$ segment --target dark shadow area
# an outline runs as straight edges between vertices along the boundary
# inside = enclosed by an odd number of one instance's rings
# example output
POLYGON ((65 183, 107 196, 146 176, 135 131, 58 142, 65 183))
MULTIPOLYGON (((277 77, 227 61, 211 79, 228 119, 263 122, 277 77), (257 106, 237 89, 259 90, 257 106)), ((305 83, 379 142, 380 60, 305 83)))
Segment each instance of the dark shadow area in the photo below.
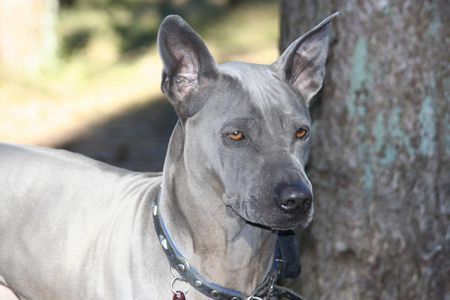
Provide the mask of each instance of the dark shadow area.
MULTIPOLYGON (((159 24, 165 16, 173 14, 181 15, 201 33, 212 21, 216 21, 230 11, 232 5, 225 1, 220 4, 207 0, 173 1, 166 0, 158 3, 138 2, 123 2, 125 3, 116 2, 116 5, 120 5, 122 10, 124 9, 132 14, 133 24, 121 23, 119 18, 111 18, 113 28, 120 38, 121 44, 121 52, 126 53, 142 47, 152 46, 156 41, 158 26, 148 26, 147 22, 149 17, 153 18, 157 17, 157 24, 159 24)), ((241 2, 250 2, 248 0, 241 2)))
POLYGON ((170 135, 177 121, 177 117, 171 106, 166 99, 162 99, 153 100, 144 105, 132 108, 115 117, 95 125, 90 128, 76 137, 64 142, 56 147, 83 154, 98 160, 117 166, 137 171, 162 171, 163 164, 170 135))
POLYGON ((67 56, 71 56, 85 48, 86 48, 89 42, 92 37, 92 32, 86 29, 80 29, 72 34, 65 37, 61 46, 61 50, 62 55, 67 56))

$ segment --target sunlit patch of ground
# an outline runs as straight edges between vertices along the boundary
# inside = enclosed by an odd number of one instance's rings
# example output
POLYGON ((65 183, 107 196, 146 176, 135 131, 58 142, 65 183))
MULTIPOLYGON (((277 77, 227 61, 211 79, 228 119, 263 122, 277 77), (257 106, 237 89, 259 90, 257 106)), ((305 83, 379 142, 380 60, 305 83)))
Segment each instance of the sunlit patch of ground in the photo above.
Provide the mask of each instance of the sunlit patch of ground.
MULTIPOLYGON (((63 58, 52 67, 38 75, 27 78, 17 78, 6 72, 0 75, 0 141, 18 143, 26 143, 50 146, 57 145, 86 130, 91 126, 133 107, 137 107, 162 97, 159 87, 160 83, 161 64, 155 45, 131 53, 119 54, 116 48, 117 40, 106 32, 99 40, 92 39, 89 46, 82 52, 63 58)), ((213 54, 219 62, 237 60, 258 63, 272 63, 277 56, 278 32, 278 3, 274 1, 237 7, 219 19, 211 21, 201 30, 201 34, 205 39, 213 54)), ((61 23, 61 31, 70 30, 72 23, 76 23, 76 19, 73 15, 66 16, 62 14, 66 21, 61 23)), ((87 22, 96 18, 95 16, 87 16, 87 22)))

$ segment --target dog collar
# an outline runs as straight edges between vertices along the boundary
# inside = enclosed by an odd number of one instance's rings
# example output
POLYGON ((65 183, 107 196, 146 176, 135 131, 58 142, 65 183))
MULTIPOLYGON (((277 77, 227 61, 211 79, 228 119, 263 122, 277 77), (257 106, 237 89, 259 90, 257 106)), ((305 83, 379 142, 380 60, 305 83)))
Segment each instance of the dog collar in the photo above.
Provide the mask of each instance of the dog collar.
POLYGON ((275 284, 278 278, 279 273, 282 267, 283 260, 276 256, 271 269, 264 280, 255 290, 251 295, 247 295, 235 290, 223 287, 210 281, 204 277, 194 268, 190 264, 182 255, 175 246, 174 242, 170 238, 159 212, 158 197, 153 200, 153 220, 156 233, 163 250, 167 257, 171 267, 178 271, 182 280, 188 283, 197 290, 209 298, 220 300, 251 300, 280 299, 303 300, 301 296, 288 289, 275 284))

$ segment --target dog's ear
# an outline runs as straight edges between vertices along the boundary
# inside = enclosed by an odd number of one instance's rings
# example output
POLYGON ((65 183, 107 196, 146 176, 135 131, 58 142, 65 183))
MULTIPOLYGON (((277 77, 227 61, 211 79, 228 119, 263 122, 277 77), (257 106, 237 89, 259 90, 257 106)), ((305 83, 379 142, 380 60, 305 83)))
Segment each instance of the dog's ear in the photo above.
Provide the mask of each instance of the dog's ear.
POLYGON ((161 87, 162 91, 166 94, 178 113, 183 102, 185 102, 190 95, 196 91, 203 82, 209 78, 215 77, 217 73, 217 66, 213 58, 208 49, 200 37, 180 16, 170 15, 165 18, 160 26, 157 39, 159 51, 163 62, 163 67, 161 87))
POLYGON ((313 97, 321 88, 325 74, 325 65, 328 53, 329 45, 329 29, 331 20, 336 17, 339 13, 335 13, 325 19, 311 30, 293 42, 289 46, 273 65, 284 79, 285 78, 297 92, 299 92, 309 106, 310 102, 313 97))

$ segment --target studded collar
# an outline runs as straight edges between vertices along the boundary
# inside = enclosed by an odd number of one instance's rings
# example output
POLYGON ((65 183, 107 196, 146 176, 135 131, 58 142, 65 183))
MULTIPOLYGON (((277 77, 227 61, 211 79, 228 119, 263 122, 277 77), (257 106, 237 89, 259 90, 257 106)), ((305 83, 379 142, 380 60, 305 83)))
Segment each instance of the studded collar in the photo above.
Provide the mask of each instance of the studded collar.
POLYGON ((158 197, 153 200, 153 218, 155 230, 163 250, 167 257, 172 268, 178 271, 181 278, 207 297, 218 300, 264 300, 281 299, 304 300, 301 296, 290 290, 276 285, 277 278, 282 266, 282 259, 275 257, 272 267, 265 279, 255 290, 252 295, 246 295, 238 291, 232 289, 226 288, 212 282, 201 275, 196 269, 192 267, 175 246, 168 233, 159 212, 158 197))

